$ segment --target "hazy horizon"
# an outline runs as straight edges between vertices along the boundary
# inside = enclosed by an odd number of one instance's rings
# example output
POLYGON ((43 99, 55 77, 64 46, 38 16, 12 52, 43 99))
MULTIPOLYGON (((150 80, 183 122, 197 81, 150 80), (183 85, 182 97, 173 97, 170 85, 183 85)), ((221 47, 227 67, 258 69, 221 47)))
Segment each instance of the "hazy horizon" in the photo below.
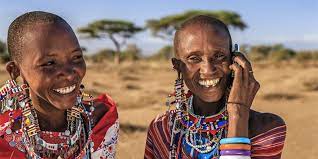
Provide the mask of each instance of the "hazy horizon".
MULTIPOLYGON (((18 16, 26 12, 37 10, 52 12, 64 18, 72 26, 74 30, 95 20, 107 18, 108 19, 119 19, 128 20, 133 22, 140 26, 144 26, 146 20, 151 19, 157 19, 169 15, 183 12, 189 10, 225 10, 237 12, 247 24, 248 28, 244 31, 236 30, 231 30, 234 43, 255 45, 258 44, 273 44, 280 43, 290 48, 297 50, 307 50, 318 49, 318 21, 316 20, 318 16, 318 2, 313 0, 297 1, 276 1, 272 0, 263 2, 248 0, 240 2, 230 0, 226 0, 221 2, 216 0, 209 1, 199 0, 188 0, 182 3, 176 0, 164 1, 155 0, 151 1, 142 0, 138 1, 126 1, 122 0, 112 1, 104 1, 100 0, 88 2, 71 0, 66 2, 60 0, 54 1, 43 0, 43 1, 34 0, 24 1, 17 1, 1 0, 2 4, 6 4, 0 6, 0 18, 2 21, 0 24, 0 39, 5 42, 8 27, 11 22, 18 16)), ((172 43, 158 38, 152 37, 150 32, 146 31, 138 34, 127 43, 136 43, 138 47, 142 49, 143 54, 148 55, 155 52, 163 46, 172 43)), ((90 40, 79 38, 81 45, 87 48, 91 53, 103 48, 114 48, 113 44, 108 40, 90 40)))

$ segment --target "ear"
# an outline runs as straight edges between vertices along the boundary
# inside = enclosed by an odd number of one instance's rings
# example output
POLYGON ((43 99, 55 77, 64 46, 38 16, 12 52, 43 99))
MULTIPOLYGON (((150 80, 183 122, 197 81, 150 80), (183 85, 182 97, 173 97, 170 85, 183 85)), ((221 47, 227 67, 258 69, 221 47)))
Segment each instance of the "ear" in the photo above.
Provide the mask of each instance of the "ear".
POLYGON ((9 61, 6 65, 6 69, 10 76, 12 80, 16 80, 20 75, 20 70, 19 68, 14 61, 9 61))
POLYGON ((181 61, 180 60, 176 58, 172 58, 171 61, 174 69, 178 71, 179 72, 181 72, 181 61))

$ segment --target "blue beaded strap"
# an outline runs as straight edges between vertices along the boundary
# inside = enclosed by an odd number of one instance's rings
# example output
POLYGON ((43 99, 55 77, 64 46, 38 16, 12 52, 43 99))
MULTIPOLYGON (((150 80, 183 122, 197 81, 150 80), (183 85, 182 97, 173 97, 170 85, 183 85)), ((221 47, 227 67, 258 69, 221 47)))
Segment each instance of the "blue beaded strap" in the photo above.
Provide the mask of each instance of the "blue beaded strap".
POLYGON ((250 144, 251 142, 249 138, 241 137, 235 137, 231 138, 224 138, 220 140, 220 144, 238 144, 236 143, 250 144))

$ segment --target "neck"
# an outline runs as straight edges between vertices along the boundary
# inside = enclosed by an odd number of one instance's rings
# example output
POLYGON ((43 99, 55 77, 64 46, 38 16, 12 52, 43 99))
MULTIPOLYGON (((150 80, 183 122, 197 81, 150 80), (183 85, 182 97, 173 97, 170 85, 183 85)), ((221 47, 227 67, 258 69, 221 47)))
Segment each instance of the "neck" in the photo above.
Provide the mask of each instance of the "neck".
POLYGON ((37 116, 40 128, 43 131, 65 131, 67 127, 66 112, 66 110, 60 110, 55 107, 51 104, 42 99, 41 99, 35 95, 31 95, 32 104, 37 114, 37 116))
POLYGON ((224 108, 225 104, 225 102, 223 98, 222 97, 219 101, 213 102, 206 102, 200 99, 199 97, 195 96, 193 98, 193 108, 194 112, 196 115, 205 116, 209 116, 214 115, 218 113, 224 108))

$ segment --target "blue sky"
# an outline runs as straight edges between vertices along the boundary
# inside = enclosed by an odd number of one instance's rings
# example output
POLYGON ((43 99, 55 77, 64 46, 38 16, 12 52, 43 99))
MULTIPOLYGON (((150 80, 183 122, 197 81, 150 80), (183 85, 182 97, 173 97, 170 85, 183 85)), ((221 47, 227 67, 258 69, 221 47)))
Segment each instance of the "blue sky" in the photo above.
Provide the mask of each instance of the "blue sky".
MULTIPOLYGON (((160 18, 167 15, 178 13, 193 9, 214 10, 225 10, 234 11, 240 14, 243 20, 248 24, 248 28, 244 31, 236 30, 231 30, 234 42, 241 44, 267 44, 280 43, 297 50, 318 49, 318 1, 312 0, 268 0, 264 1, 250 0, 176 0, 111 0, 93 0, 89 1, 73 0, 0 0, 0 39, 5 40, 9 24, 18 16, 26 12, 36 10, 41 10, 51 12, 59 15, 65 19, 75 29, 81 26, 84 26, 94 20, 103 19, 123 19, 133 21, 138 25, 143 26, 146 20, 156 18, 160 18)), ((142 49, 144 54, 151 54, 164 45, 172 43, 171 42, 152 37, 149 32, 145 32, 138 34, 132 39, 127 42, 132 43, 136 43, 142 49)), ((102 48, 113 48, 113 44, 107 40, 101 40, 103 41, 80 39, 80 44, 86 47, 90 53, 102 48)))

